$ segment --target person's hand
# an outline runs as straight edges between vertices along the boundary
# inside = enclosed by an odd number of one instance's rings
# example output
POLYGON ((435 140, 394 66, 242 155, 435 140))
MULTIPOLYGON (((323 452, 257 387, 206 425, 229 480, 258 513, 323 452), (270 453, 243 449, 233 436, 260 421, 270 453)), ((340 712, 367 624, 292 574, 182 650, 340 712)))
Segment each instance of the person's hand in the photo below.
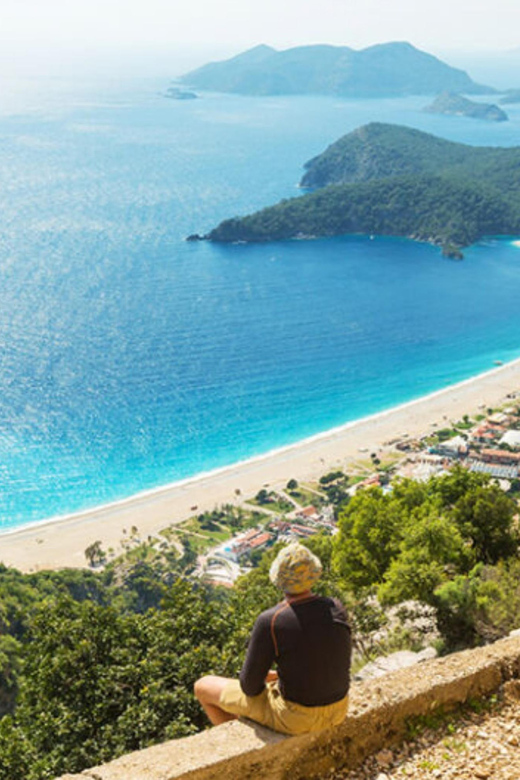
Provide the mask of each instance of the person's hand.
POLYGON ((266 683, 274 681, 278 679, 278 675, 277 671, 273 670, 269 670, 266 676, 265 681, 266 683))

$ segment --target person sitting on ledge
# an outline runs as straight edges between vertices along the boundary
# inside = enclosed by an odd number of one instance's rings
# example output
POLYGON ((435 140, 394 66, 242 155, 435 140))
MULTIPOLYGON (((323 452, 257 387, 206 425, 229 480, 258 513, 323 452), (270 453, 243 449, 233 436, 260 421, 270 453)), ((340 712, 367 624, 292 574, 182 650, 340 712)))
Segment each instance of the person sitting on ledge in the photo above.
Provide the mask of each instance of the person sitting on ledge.
POLYGON ((293 735, 317 731, 342 723, 347 711, 351 653, 351 632, 344 607, 338 600, 313 594, 311 590, 323 570, 320 560, 305 547, 293 542, 280 551, 271 566, 269 574, 271 581, 285 592, 285 600, 260 614, 253 627, 244 664, 237 680, 212 675, 203 677, 195 683, 194 693, 214 726, 242 715, 279 732, 293 735), (275 663, 277 671, 271 668, 275 663))

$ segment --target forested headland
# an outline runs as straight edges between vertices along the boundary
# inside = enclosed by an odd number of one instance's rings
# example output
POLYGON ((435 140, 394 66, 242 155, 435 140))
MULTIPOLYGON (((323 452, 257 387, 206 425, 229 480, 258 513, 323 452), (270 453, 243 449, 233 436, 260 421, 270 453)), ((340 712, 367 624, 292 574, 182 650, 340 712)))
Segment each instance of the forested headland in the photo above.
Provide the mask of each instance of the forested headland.
MULTIPOLYGON (((257 613, 281 598, 268 580, 268 567, 278 548, 269 549, 255 567, 230 589, 210 587, 192 579, 193 557, 145 543, 100 570, 71 570, 25 574, 0 566, 0 780, 44 780, 101 763, 126 752, 197 731, 207 724, 191 692, 194 681, 204 673, 236 675, 241 664, 248 635, 257 613)), ((385 607, 413 598, 434 609, 441 637, 437 650, 445 652, 499 638, 520 625, 520 571, 517 503, 484 476, 459 468, 423 483, 405 479, 394 481, 390 494, 373 487, 357 493, 352 499, 342 496, 336 505, 337 535, 318 534, 306 542, 322 559, 325 571, 318 590, 341 597, 349 607, 359 654, 385 650, 370 643, 373 632, 386 624, 385 607)), ((387 650, 413 646, 417 639, 401 629, 386 638, 387 650)))
POLYGON ((307 164, 300 186, 314 190, 305 195, 284 201, 248 216, 225 220, 204 238, 219 242, 256 242, 362 233, 408 237, 441 245, 447 252, 469 245, 486 235, 512 235, 520 233, 520 148, 475 147, 447 141, 423 132, 400 126, 372 123, 344 136, 307 164))

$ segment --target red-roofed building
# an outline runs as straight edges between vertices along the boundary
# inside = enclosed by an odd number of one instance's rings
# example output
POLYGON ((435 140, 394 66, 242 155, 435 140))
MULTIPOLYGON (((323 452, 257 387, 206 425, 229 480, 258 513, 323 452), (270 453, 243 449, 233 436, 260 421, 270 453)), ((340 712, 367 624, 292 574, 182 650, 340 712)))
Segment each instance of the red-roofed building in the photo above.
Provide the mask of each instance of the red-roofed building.
POLYGON ((309 537, 317 533, 317 531, 315 528, 311 528, 297 524, 291 524, 290 533, 296 535, 300 537, 305 538, 309 537))
POLYGON ((267 544, 272 539, 272 535, 266 532, 264 532, 249 542, 249 546, 250 550, 257 549, 267 544))
POLYGON ((285 533, 290 527, 290 523, 286 521, 279 520, 275 520, 269 523, 269 528, 281 534, 285 533))
POLYGON ((317 509, 312 505, 311 505, 297 512, 297 516, 303 519, 309 520, 317 522, 321 519, 321 515, 317 509))
POLYGON ((480 454, 481 459, 485 462, 509 465, 520 465, 520 453, 512 452, 496 449, 484 449, 480 454))
POLYGON ((257 536, 263 532, 259 528, 254 528, 240 535, 237 539, 240 543, 249 541, 257 536))
POLYGON ((471 436, 473 441, 477 441, 483 443, 489 443, 499 438, 504 433, 505 429, 503 426, 494 424, 494 425, 487 422, 472 430, 471 436))
POLYGON ((245 535, 238 537, 232 546, 230 551, 234 559, 238 561, 241 558, 248 555, 253 551, 261 548, 267 545, 274 540, 273 534, 260 530, 256 530, 256 533, 251 538, 251 534, 248 534, 249 538, 245 539, 245 535))

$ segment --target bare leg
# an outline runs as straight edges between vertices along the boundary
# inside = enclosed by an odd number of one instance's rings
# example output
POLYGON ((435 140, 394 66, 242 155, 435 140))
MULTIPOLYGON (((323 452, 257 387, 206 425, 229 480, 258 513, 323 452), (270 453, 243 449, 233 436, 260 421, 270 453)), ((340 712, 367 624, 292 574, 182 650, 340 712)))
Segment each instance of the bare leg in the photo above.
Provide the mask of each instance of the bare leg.
POLYGON ((194 686, 194 693, 207 715, 213 725, 217 725, 237 718, 238 717, 221 709, 219 705, 221 692, 230 679, 212 675, 208 675, 197 680, 194 686))

